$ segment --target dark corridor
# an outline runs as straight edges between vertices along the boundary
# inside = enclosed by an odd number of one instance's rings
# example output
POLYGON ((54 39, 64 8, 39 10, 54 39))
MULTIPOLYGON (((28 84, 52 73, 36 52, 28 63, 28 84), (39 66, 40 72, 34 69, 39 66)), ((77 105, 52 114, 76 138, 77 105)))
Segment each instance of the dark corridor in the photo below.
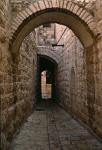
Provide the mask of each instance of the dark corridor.
POLYGON ((38 72, 37 76, 37 78, 38 76, 37 81, 38 79, 37 84, 38 82, 37 86, 38 84, 37 89, 37 93, 36 91, 37 95, 37 101, 38 103, 43 101, 46 99, 41 96, 43 95, 42 94, 41 81, 42 72, 45 71, 46 73, 46 83, 47 85, 51 85, 51 97, 49 98, 47 98, 47 100, 53 100, 51 101, 56 102, 56 76, 57 64, 54 60, 47 56, 39 55, 38 54, 37 65, 37 69, 38 67, 37 74, 38 72))

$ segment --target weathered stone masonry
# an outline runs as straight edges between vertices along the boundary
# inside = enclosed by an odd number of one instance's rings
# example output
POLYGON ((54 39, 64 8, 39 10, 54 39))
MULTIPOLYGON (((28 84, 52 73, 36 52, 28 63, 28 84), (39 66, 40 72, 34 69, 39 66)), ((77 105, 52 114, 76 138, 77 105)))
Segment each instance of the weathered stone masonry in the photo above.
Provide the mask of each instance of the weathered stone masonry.
POLYGON ((24 121, 30 113, 35 102, 34 95, 35 92, 33 87, 36 85, 34 85, 36 73, 36 50, 34 41, 32 41, 35 37, 35 33, 33 33, 26 38, 22 44, 21 49, 20 47, 21 53, 15 56, 8 50, 9 48, 9 41, 8 39, 9 35, 8 28, 10 27, 10 23, 11 17, 9 1, 0 1, 0 130, 0 139, 1 143, 0 145, 2 149, 6 149, 9 145, 14 134, 24 121))
POLYGON ((20 48, 21 52, 21 53, 17 55, 19 56, 13 57, 15 59, 14 62, 12 62, 11 61, 12 58, 7 58, 8 60, 8 62, 2 63, 2 67, 4 72, 4 67, 5 66, 7 70, 7 73, 5 73, 5 71, 3 76, 1 76, 2 81, 1 86, 2 86, 1 90, 1 103, 2 115, 1 119, 2 127, 1 125, 2 132, 1 136, 2 140, 2 148, 4 148, 8 147, 10 140, 11 142, 12 137, 17 130, 22 124, 27 117, 31 113, 36 102, 35 99, 35 93, 34 89, 36 80, 36 62, 37 60, 36 49, 34 41, 32 41, 32 39, 34 40, 34 34, 36 33, 32 33, 25 39, 20 48), (11 62, 11 63, 11 66, 9 70, 9 63, 11 62), (4 141, 7 140, 8 142, 4 141), (4 132, 5 134, 5 135, 3 134, 4 132), (28 41, 29 39, 29 43, 28 41))
POLYGON ((22 44, 20 48, 21 51, 19 55, 18 56, 17 62, 16 79, 16 99, 17 103, 16 116, 17 116, 16 121, 17 121, 16 125, 19 126, 19 124, 22 124, 22 121, 30 114, 33 109, 33 107, 35 103, 35 91, 34 91, 36 75, 36 63, 37 59, 36 48, 34 41, 33 41, 35 37, 35 33, 32 32, 29 36, 26 37, 22 44))
POLYGON ((65 46, 60 56, 60 60, 58 70, 58 87, 59 87, 58 91, 61 105, 67 109, 67 110, 76 114, 80 117, 87 122, 88 122, 88 118, 87 99, 87 79, 86 73, 87 75, 86 68, 86 62, 85 57, 86 53, 82 45, 75 35, 73 34, 71 30, 70 31, 68 28, 63 41, 63 39, 59 42, 63 42, 65 45, 65 46), (66 39, 68 40, 65 40, 66 39))
MULTIPOLYGON (((69 111, 80 118, 90 126, 94 129, 95 129, 96 133, 100 134, 101 130, 102 123, 102 119, 98 119, 102 114, 101 109, 102 111, 102 106, 101 102, 102 98, 101 96, 102 88, 101 78, 102 70, 102 61, 100 60, 101 56, 101 43, 99 38, 99 42, 98 46, 99 47, 95 46, 92 51, 92 48, 87 50, 83 47, 75 35, 69 30, 68 30, 63 38, 60 42, 60 43, 64 43, 65 46, 60 55, 60 61, 58 67, 58 79, 57 77, 58 83, 58 89, 60 104, 69 111), (99 49, 100 46, 100 51, 99 49)), ((59 35, 60 34, 60 30, 58 30, 59 35)))
MULTIPOLYGON (((7 149, 14 135, 27 117, 31 113, 33 106, 36 102, 34 88, 32 87, 36 86, 36 63, 37 59, 36 54, 36 46, 34 42, 35 36, 34 38, 35 32, 32 33, 25 38, 21 46, 19 52, 12 51, 17 48, 16 47, 12 50, 12 45, 16 38, 17 33, 19 33, 21 28, 18 27, 24 23, 28 23, 25 20, 29 21, 30 17, 29 16, 36 12, 38 12, 41 10, 54 7, 66 9, 81 19, 87 26, 93 33, 94 37, 94 42, 92 46, 88 48, 82 46, 77 38, 73 34, 70 30, 70 33, 68 39, 65 44, 65 48, 60 55, 61 57, 59 64, 58 77, 60 98, 60 102, 67 110, 72 112, 80 118, 90 126, 96 133, 102 137, 102 77, 102 0, 97 0, 94 2, 87 5, 80 4, 76 2, 76 5, 73 3, 66 0, 59 1, 55 0, 50 1, 48 0, 41 1, 32 5, 28 5, 34 2, 33 0, 28 2, 23 0, 18 2, 11 0, 1 0, 0 3, 0 110, 1 144, 1 149, 7 149), (13 38, 12 42, 8 40, 13 38), (11 31, 9 30, 11 26, 11 31)), ((85 37, 81 35, 84 42, 89 40, 85 37)), ((20 45, 16 40, 16 46, 20 45)))
POLYGON ((3 140, 1 141, 3 144, 5 148, 6 146, 4 145, 9 144, 6 141, 7 137, 11 131, 12 129, 11 123, 12 125, 12 120, 13 116, 11 114, 8 110, 8 108, 12 105, 14 100, 13 95, 13 76, 12 69, 13 65, 11 53, 8 51, 9 45, 8 37, 9 35, 7 31, 8 28, 10 24, 10 9, 9 1, 3 0, 1 1, 0 2, 0 118, 1 136, 0 140, 3 140), (7 124, 8 128, 10 125, 11 127, 11 128, 8 132, 6 126, 7 124), (5 129, 5 133, 4 131, 5 129))

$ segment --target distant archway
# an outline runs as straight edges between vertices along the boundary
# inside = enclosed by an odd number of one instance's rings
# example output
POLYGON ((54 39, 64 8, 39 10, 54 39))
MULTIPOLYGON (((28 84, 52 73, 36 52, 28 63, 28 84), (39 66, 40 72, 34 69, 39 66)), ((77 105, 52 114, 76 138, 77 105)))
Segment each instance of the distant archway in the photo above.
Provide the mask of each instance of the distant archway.
POLYGON ((57 98, 55 97, 56 89, 55 84, 57 65, 58 65, 56 61, 52 58, 45 55, 40 55, 42 54, 38 55, 38 60, 37 65, 38 63, 37 67, 38 67, 37 69, 38 73, 38 77, 37 86, 38 84, 37 94, 38 96, 37 97, 38 101, 42 101, 43 98, 44 100, 44 94, 45 96, 45 100, 46 98, 48 99, 52 99, 53 101, 57 98), (43 73, 45 74, 42 74, 43 73))

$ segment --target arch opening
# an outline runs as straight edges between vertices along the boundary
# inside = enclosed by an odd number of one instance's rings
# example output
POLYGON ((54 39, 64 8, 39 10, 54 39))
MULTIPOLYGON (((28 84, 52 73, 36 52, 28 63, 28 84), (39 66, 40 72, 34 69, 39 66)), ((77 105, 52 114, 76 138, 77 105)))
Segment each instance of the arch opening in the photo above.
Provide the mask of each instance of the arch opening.
POLYGON ((66 9, 56 8, 46 8, 48 9, 41 10, 35 13, 34 13, 28 17, 23 21, 22 22, 13 35, 13 37, 10 44, 10 50, 11 48, 13 53, 19 52, 18 51, 20 46, 24 38, 31 32, 36 28, 41 25, 43 24, 50 23, 58 23, 66 26, 71 29, 80 40, 83 45, 85 48, 92 47, 92 46, 94 42, 94 35, 88 26, 88 24, 83 21, 79 16, 66 9))
POLYGON ((55 95, 56 91, 55 80, 57 67, 57 63, 51 58, 47 56, 42 55, 38 55, 38 60, 37 65, 38 63, 38 68, 37 73, 38 71, 38 79, 37 84, 38 82, 37 86, 38 84, 37 96, 38 94, 37 98, 38 103, 39 101, 50 100, 54 101, 56 99, 55 95))

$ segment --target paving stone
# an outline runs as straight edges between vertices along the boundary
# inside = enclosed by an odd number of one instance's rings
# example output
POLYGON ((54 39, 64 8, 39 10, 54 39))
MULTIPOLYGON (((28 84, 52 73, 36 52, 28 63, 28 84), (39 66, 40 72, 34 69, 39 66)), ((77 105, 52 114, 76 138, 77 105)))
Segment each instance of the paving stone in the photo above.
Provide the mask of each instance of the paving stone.
POLYGON ((20 131, 20 132, 14 140, 11 145, 11 150, 102 150, 102 143, 101 143, 92 135, 78 122, 72 118, 69 114, 59 107, 54 104, 53 103, 53 108, 52 106, 50 107, 43 106, 45 110, 45 113, 44 111, 40 112, 34 111, 32 115, 29 117, 27 121, 24 125, 20 131), (69 119, 67 118, 70 118, 70 125, 69 123, 69 119))

